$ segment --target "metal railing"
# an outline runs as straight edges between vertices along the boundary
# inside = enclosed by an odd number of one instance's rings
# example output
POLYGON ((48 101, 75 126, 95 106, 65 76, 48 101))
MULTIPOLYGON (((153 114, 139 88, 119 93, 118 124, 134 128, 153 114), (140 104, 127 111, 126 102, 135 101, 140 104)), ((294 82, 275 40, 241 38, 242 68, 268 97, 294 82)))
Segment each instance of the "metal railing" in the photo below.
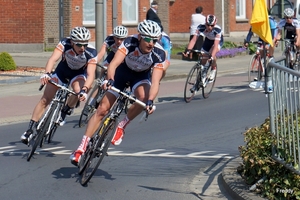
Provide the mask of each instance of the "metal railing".
POLYGON ((265 90, 268 95, 269 105, 270 128, 275 137, 275 143, 272 149, 272 158, 294 172, 300 175, 300 131, 300 74, 298 71, 292 70, 286 67, 285 58, 281 57, 273 62, 269 62, 267 66, 267 75, 266 79, 265 90))

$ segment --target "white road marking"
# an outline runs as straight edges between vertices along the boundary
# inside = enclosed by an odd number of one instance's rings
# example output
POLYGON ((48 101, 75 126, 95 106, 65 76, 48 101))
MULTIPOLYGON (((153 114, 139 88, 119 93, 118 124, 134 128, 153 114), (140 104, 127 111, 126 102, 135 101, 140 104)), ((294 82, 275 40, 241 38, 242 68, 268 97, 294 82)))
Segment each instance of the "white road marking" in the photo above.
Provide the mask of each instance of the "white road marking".
MULTIPOLYGON (((142 151, 133 153, 126 153, 122 151, 114 151, 113 148, 109 148, 108 153, 108 155, 113 156, 117 156, 138 157, 154 157, 175 158, 227 158, 231 158, 235 157, 228 154, 222 153, 221 153, 214 151, 205 151, 195 152, 187 154, 176 154, 176 152, 172 152, 168 151, 165 149, 155 149, 146 151, 142 151), (166 152, 161 152, 164 151, 166 152)), ((73 152, 72 150, 62 149, 66 147, 63 146, 59 146, 55 147, 42 149, 38 149, 35 153, 36 154, 45 155, 49 154, 62 155, 69 155, 73 152), (62 150, 57 150, 60 149, 62 150)), ((0 147, 4 151, 0 151, 1 154, 18 155, 25 155, 29 153, 30 149, 26 150, 16 149, 15 147, 17 146, 7 146, 5 147, 0 147)))

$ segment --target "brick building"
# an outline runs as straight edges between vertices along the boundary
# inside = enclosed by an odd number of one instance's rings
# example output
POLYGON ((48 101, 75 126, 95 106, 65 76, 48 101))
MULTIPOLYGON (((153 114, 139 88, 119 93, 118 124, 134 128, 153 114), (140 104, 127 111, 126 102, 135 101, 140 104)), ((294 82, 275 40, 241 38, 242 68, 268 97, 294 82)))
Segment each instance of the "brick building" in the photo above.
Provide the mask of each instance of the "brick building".
MULTIPOLYGON (((114 25, 124 24, 129 30, 129 34, 135 34, 137 23, 145 18, 147 10, 149 9, 151 0, 51 0, 0 0, 0 15, 1 19, 0 28, 0 51, 14 52, 35 51, 42 51, 48 48, 53 48, 59 41, 59 39, 68 35, 72 27, 84 25, 89 28, 92 34, 92 42, 98 38, 96 34, 96 23, 95 18, 104 20, 99 20, 105 27, 102 35, 107 35, 111 33, 114 25), (103 4, 104 12, 99 11, 95 14, 99 4, 103 4)), ((157 0, 159 5, 158 14, 161 19, 165 31, 173 38, 189 38, 190 15, 194 13, 197 6, 203 6, 203 15, 212 14, 217 16, 219 25, 223 28, 225 36, 245 35, 249 28, 249 22, 251 18, 252 9, 254 0, 157 0)), ((268 5, 273 1, 268 0, 268 5)))

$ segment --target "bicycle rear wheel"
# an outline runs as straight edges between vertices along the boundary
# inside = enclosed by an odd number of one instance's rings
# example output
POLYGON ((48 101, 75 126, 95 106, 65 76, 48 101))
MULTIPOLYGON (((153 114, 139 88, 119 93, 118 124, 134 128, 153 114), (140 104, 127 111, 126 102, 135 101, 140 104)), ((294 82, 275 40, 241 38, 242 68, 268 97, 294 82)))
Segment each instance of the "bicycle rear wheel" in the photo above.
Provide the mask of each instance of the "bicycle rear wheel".
POLYGON ((198 76, 200 72, 201 68, 198 64, 195 64, 191 69, 186 80, 184 91, 184 99, 188 104, 194 97, 194 96, 199 89, 199 83, 198 76))
POLYGON ((249 84, 254 81, 258 81, 262 80, 263 74, 263 68, 262 63, 258 56, 255 53, 250 60, 248 72, 248 82, 249 84))
POLYGON ((209 97, 214 87, 217 76, 217 68, 216 71, 215 76, 213 80, 209 80, 210 75, 212 67, 210 66, 207 71, 204 83, 202 86, 202 95, 204 99, 205 97, 205 99, 209 97))
MULTIPOLYGON (((101 124, 100 132, 102 132, 100 137, 96 142, 95 140, 94 146, 90 147, 92 148, 92 152, 88 152, 88 156, 89 156, 88 160, 84 161, 83 160, 83 165, 84 169, 82 169, 82 174, 81 179, 80 181, 81 185, 86 185, 92 177, 98 168, 100 164, 104 157, 105 156, 107 155, 107 151, 110 144, 115 131, 117 125, 116 121, 110 118, 106 118, 101 124)), ((94 133, 97 134, 99 133, 94 133)))

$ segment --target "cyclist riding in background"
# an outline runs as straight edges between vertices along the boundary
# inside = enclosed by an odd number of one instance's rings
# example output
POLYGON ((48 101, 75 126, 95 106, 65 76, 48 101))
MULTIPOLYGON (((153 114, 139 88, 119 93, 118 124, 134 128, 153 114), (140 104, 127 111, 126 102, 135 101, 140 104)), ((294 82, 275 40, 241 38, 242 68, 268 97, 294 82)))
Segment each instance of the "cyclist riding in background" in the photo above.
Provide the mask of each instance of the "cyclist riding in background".
MULTIPOLYGON (((277 32, 277 23, 274 17, 273 17, 269 15, 269 23, 272 37, 272 41, 274 41, 274 37, 276 36, 277 32)), ((247 47, 248 47, 249 43, 250 42, 253 35, 252 28, 251 26, 250 29, 245 40, 244 41, 244 46, 247 47)), ((273 58, 274 52, 274 44, 272 47, 270 44, 266 44, 265 46, 269 51, 269 58, 273 58)), ((257 46, 263 48, 262 43, 263 45, 263 40, 260 38, 259 37, 257 46)), ((263 58, 263 51, 261 51, 261 55, 263 58)))
POLYGON ((223 44, 223 34, 222 30, 220 26, 216 24, 217 20, 216 16, 212 15, 207 15, 206 19, 205 20, 206 23, 202 25, 201 23, 197 28, 196 32, 197 34, 193 36, 188 45, 187 48, 183 54, 187 58, 197 40, 200 35, 206 36, 201 50, 207 53, 209 53, 213 56, 208 60, 212 60, 212 68, 211 73, 209 78, 211 82, 212 81, 214 80, 216 73, 217 66, 216 59, 216 55, 217 53, 221 48, 223 44))
POLYGON ((45 89, 43 95, 33 111, 32 117, 29 123, 28 130, 21 136, 21 140, 24 144, 28 144, 29 140, 32 138, 33 130, 41 117, 46 107, 48 106, 58 89, 56 86, 47 83, 50 79, 59 84, 69 84, 76 93, 81 93, 77 97, 73 95, 68 99, 67 104, 62 110, 61 117, 64 118, 76 104, 78 100, 83 101, 86 99, 88 91, 94 81, 97 59, 97 53, 96 49, 88 44, 91 37, 89 30, 84 27, 76 27, 71 30, 70 36, 61 40, 54 50, 46 65, 45 72, 40 78, 42 86, 43 85, 47 84, 45 89), (61 59, 52 75, 51 74, 55 64, 61 57, 61 59))
POLYGON ((294 17, 294 10, 290 8, 286 8, 284 11, 284 19, 281 19, 279 23, 278 24, 278 31, 276 36, 275 45, 279 44, 278 43, 278 39, 279 41, 282 37, 281 32, 283 28, 285 32, 285 38, 295 40, 290 43, 295 44, 298 53, 300 49, 300 24, 297 18, 294 17))
MULTIPOLYGON (((136 98, 146 103, 149 114, 153 114, 153 101, 157 96, 161 79, 163 74, 163 69, 165 62, 165 51, 158 42, 161 36, 161 30, 159 26, 155 21, 145 20, 138 24, 138 29, 139 34, 127 37, 120 46, 113 59, 110 63, 107 70, 107 80, 102 87, 107 88, 113 86, 121 90, 125 89, 128 82, 129 82, 132 92, 136 98), (150 78, 150 73, 152 72, 151 81, 150 78)), ((118 94, 110 90, 108 90, 104 95, 98 107, 96 112, 89 121, 85 133, 79 146, 76 151, 74 151, 70 157, 72 164, 77 165, 83 152, 85 152, 88 142, 99 126, 102 119, 108 112, 115 101, 118 94)), ((129 123, 132 120, 142 112, 144 108, 137 104, 133 104, 129 109, 127 114, 123 120, 118 125, 115 133, 111 142, 114 145, 118 145, 121 143, 124 133, 125 128, 129 123)))
MULTIPOLYGON (((113 30, 113 34, 109 35, 105 40, 97 56, 98 60, 98 64, 99 63, 107 51, 108 53, 108 54, 104 61, 102 65, 106 67, 107 69, 107 67, 113 58, 115 54, 115 53, 118 49, 118 48, 128 35, 128 31, 126 27, 122 26, 116 26, 113 30)), ((98 91, 97 89, 92 95, 89 101, 89 103, 91 103, 96 95, 98 91)), ((105 70, 101 68, 99 76, 100 77, 104 76, 105 70)), ((97 103, 96 106, 98 105, 97 103)))
MULTIPOLYGON (((98 63, 99 63, 107 51, 109 53, 103 63, 103 66, 108 66, 108 65, 114 56, 114 55, 118 48, 124 40, 128 35, 128 31, 126 27, 122 26, 116 26, 113 30, 113 34, 109 35, 105 40, 97 56, 98 58, 98 63)), ((102 71, 101 74, 103 73, 102 71)))

